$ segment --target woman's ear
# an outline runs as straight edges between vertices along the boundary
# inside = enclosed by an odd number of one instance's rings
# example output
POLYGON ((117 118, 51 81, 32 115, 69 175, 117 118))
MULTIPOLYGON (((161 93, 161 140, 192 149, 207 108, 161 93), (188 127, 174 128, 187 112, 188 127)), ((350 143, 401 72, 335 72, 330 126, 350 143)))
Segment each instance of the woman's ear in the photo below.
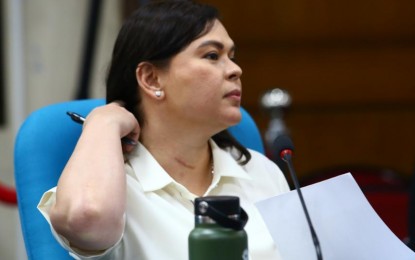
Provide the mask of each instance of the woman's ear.
POLYGON ((149 62, 142 62, 140 63, 139 63, 136 69, 136 78, 139 85, 143 92, 152 97, 159 99, 162 97, 163 92, 159 82, 159 77, 157 68, 152 64, 149 62))

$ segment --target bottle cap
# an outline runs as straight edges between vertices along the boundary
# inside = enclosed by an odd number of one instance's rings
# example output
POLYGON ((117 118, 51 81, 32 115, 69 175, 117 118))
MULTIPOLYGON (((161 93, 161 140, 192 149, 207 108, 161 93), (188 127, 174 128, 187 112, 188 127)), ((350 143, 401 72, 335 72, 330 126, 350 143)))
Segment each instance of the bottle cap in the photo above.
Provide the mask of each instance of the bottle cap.
POLYGON ((234 196, 207 196, 205 197, 200 197, 195 199, 195 215, 208 216, 208 207, 213 207, 217 210, 221 212, 225 215, 240 215, 240 209, 239 198, 234 196))
POLYGON ((208 196, 204 197, 200 197, 195 199, 195 213, 196 217, 207 217, 213 220, 218 224, 226 228, 230 228, 236 230, 242 230, 246 224, 248 220, 248 216, 246 212, 240 206, 239 202, 239 198, 234 196, 208 196))

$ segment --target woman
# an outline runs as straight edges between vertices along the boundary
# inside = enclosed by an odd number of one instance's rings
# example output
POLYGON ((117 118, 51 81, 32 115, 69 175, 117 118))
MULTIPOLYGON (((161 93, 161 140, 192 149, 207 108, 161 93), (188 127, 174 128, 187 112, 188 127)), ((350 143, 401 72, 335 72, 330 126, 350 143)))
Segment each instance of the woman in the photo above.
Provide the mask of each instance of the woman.
POLYGON ((250 217, 246 229, 248 234, 251 259, 279 259, 279 254, 264 223, 254 205, 257 201, 289 190, 287 183, 277 166, 260 154, 243 147, 228 134, 227 128, 238 123, 241 118, 240 108, 241 96, 241 69, 235 62, 235 45, 218 18, 218 13, 214 8, 189 1, 162 1, 148 4, 135 12, 124 24, 115 43, 112 60, 107 79, 107 105, 95 109, 86 118, 82 134, 74 151, 64 170, 56 188, 46 192, 40 203, 39 208, 50 223, 56 238, 74 257, 84 259, 187 259, 187 237, 194 226, 193 201, 197 196, 216 195, 234 195, 240 198, 242 206, 250 217), (137 146, 121 144, 121 137, 127 137, 138 142, 137 146))

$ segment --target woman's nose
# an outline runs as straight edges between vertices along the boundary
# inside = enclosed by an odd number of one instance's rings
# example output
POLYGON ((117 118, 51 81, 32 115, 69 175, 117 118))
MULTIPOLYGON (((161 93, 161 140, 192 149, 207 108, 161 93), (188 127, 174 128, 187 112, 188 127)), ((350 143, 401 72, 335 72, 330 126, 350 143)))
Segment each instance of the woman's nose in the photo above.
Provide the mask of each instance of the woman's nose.
POLYGON ((229 80, 236 80, 240 79, 241 75, 242 75, 242 71, 241 67, 232 60, 229 60, 228 77, 229 80))

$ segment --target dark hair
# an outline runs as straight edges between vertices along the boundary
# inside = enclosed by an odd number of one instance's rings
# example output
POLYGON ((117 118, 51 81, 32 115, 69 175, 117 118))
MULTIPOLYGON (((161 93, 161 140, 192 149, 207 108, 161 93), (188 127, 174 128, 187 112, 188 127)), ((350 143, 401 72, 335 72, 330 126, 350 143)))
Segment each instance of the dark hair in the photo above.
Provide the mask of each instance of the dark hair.
MULTIPOLYGON (((140 108, 141 100, 138 89, 138 84, 135 73, 137 65, 141 62, 146 61, 151 63, 158 67, 167 67, 172 57, 188 46, 191 42, 207 33, 211 28, 215 20, 219 18, 219 12, 213 7, 208 5, 196 3, 189 0, 168 0, 163 1, 153 1, 137 9, 124 23, 119 33, 115 43, 106 82, 107 94, 106 99, 108 103, 118 100, 124 102, 125 108, 134 114, 140 125, 144 125, 144 116, 140 108)), ((234 147, 241 153, 238 160, 242 164, 246 164, 251 158, 249 151, 233 138, 225 129, 212 137, 221 148, 234 147)))

